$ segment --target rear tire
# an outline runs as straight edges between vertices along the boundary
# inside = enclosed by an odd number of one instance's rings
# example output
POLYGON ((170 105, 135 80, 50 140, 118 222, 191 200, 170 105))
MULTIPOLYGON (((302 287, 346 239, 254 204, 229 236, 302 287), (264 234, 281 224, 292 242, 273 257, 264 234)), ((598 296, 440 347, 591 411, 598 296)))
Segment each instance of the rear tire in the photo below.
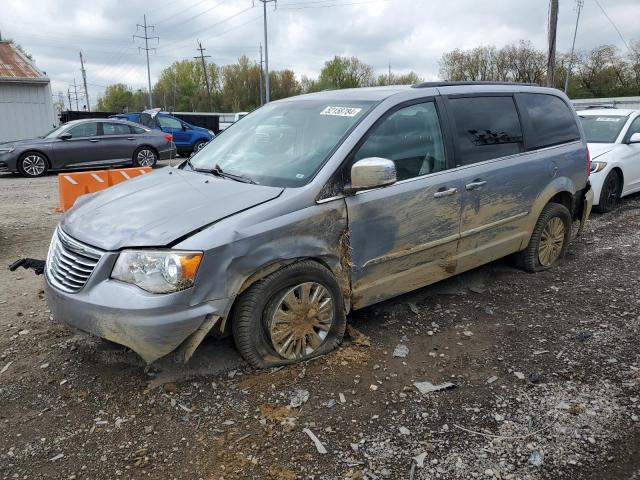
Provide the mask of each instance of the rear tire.
POLYGON ((237 349, 246 361, 258 369, 299 362, 325 354, 336 348, 341 343, 346 327, 346 319, 341 290, 332 273, 325 267, 313 261, 300 261, 287 266, 258 281, 241 294, 232 312, 232 332, 237 349))
POLYGON ((621 180, 620 175, 616 170, 612 170, 607 176, 604 181, 599 200, 598 205, 593 208, 600 213, 606 213, 612 211, 617 206, 620 196, 621 188, 621 180))
POLYGON ((133 162, 134 166, 139 167, 149 167, 153 168, 156 164, 158 159, 158 155, 153 148, 147 146, 143 146, 136 149, 133 155, 133 162))
POLYGON ((33 178, 44 176, 48 171, 48 162, 42 153, 35 152, 28 152, 23 154, 18 161, 18 170, 24 177, 33 178))
POLYGON ((549 203, 543 209, 534 228, 529 244, 525 250, 517 253, 515 257, 517 266, 527 271, 534 272, 549 269, 561 258, 565 256, 570 240, 572 221, 570 212, 564 205, 557 203, 549 203))

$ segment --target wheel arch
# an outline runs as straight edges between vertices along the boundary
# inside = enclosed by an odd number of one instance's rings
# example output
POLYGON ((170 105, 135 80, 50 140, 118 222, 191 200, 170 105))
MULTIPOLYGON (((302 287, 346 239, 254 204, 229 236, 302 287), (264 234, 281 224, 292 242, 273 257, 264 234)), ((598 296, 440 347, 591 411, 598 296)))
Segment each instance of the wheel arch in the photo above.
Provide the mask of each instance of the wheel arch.
POLYGON ((48 154, 43 151, 39 149, 33 149, 33 148, 27 150, 21 154, 18 158, 18 162, 19 162, 26 156, 30 154, 37 154, 42 155, 45 160, 47 163, 49 169, 53 168, 51 160, 48 154))

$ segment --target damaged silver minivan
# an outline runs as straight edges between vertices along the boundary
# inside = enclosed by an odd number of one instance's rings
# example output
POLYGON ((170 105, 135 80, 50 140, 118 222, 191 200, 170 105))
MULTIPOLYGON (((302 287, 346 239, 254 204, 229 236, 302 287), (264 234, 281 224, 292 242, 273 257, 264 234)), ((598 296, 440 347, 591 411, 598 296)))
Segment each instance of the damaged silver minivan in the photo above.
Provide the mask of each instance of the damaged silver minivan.
POLYGON ((240 353, 253 366, 266 367, 307 359, 331 351, 342 341, 348 312, 439 281, 512 253, 524 270, 535 271, 552 267, 567 250, 573 220, 587 221, 593 197, 589 187, 589 155, 579 121, 566 96, 556 90, 521 84, 424 83, 419 85, 326 91, 269 103, 228 128, 197 154, 175 168, 163 168, 92 195, 83 196, 62 219, 53 236, 46 264, 46 294, 54 316, 75 329, 130 347, 149 363, 177 349, 186 360, 209 332, 231 332, 240 353))

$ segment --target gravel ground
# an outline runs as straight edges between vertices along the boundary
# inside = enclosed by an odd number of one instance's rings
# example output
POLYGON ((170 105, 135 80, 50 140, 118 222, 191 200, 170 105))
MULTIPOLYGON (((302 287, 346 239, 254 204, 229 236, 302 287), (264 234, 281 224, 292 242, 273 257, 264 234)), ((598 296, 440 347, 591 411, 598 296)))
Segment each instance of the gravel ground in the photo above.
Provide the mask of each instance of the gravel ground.
MULTIPOLYGON (((206 340, 189 365, 178 365, 170 357, 148 368, 132 353, 89 338, 75 336, 50 317, 42 292, 42 278, 25 271, 0 273, 0 478, 111 479, 393 479, 640 479, 640 195, 625 199, 611 215, 594 215, 583 238, 575 240, 566 259, 552 271, 526 275, 503 260, 441 283, 351 314, 350 337, 339 351, 307 363, 268 371, 252 371, 238 356, 229 340, 206 340), (414 384, 420 382, 454 386, 423 395, 414 384), (319 452, 308 432, 321 443, 319 452)), ((56 221, 57 177, 31 180, 0 174, 0 263, 6 265, 21 257, 44 258, 56 221)))

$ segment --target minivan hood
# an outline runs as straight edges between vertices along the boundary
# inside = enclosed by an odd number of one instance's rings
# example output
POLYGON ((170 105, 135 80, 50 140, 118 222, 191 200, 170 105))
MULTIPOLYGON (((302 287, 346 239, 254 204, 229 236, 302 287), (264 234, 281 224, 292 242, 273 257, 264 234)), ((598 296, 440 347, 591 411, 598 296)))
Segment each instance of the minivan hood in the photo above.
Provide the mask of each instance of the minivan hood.
POLYGON ((92 195, 81 197, 76 204, 62 219, 61 227, 66 233, 80 241, 105 250, 117 250, 124 247, 154 247, 167 246, 173 241, 200 228, 247 209, 278 197, 284 189, 243 183, 194 172, 171 168, 165 168, 131 179, 92 195))
POLYGON ((588 143, 588 147, 590 155, 591 160, 595 160, 596 158, 605 154, 614 149, 615 145, 614 143, 588 143))

